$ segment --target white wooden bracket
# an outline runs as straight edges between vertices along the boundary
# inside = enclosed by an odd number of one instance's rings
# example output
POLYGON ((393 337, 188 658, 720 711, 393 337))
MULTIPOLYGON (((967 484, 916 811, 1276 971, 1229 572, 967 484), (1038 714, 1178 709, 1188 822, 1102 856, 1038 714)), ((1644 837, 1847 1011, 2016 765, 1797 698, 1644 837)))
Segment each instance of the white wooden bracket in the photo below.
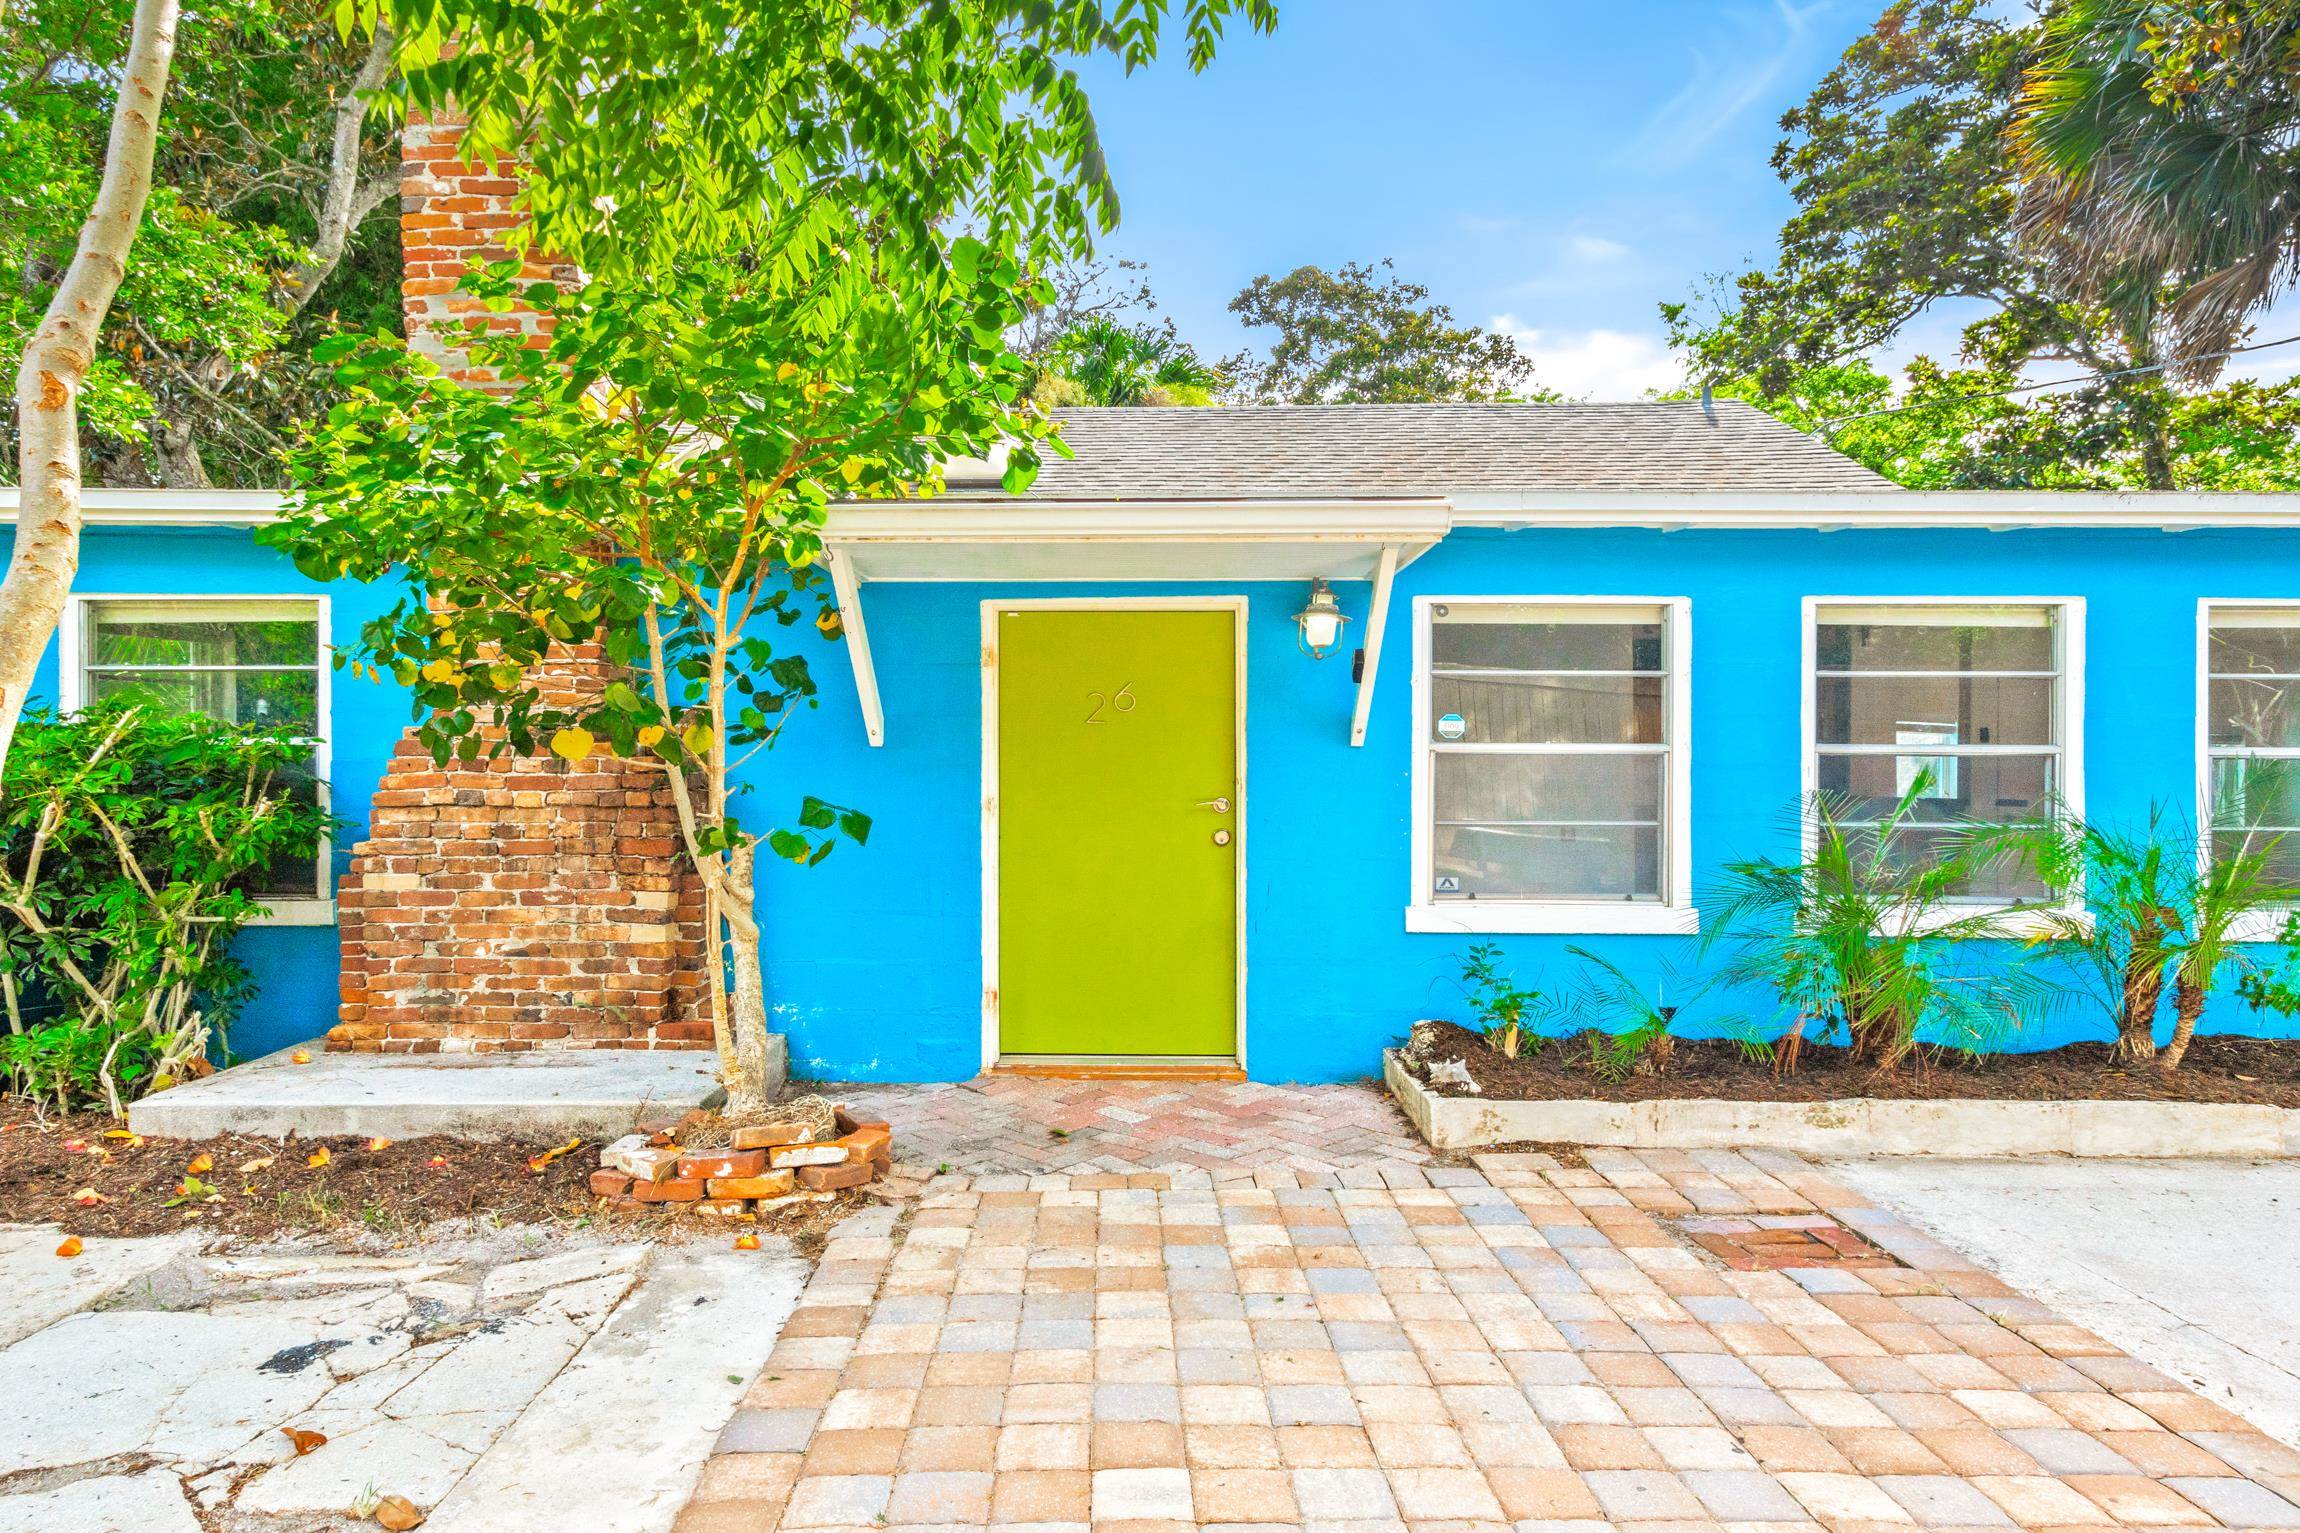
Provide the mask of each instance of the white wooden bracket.
POLYGON ((859 593, 860 581, 851 555, 836 549, 827 552, 843 632, 849 652, 863 722, 870 747, 881 747, 884 743, 884 714, 859 593))
POLYGON ((1362 669, 1358 681, 1350 737, 1351 747, 1362 747, 1365 741, 1375 689, 1393 581, 1399 562, 1399 546, 1385 543, 1381 549, 1373 575, 1366 622, 1362 669))

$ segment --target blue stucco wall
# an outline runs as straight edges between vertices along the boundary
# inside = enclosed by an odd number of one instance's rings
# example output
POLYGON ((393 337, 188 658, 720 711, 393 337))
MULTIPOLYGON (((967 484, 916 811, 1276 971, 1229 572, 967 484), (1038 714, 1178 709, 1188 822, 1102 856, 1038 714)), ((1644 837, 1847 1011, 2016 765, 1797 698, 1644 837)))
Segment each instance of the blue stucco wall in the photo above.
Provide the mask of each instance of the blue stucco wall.
MULTIPOLYGON (((975 1074, 980 1055, 980 602, 995 597, 1242 591, 1250 600, 1246 822, 1248 1068, 1257 1079, 1324 1080, 1367 1074, 1378 1050, 1421 1015, 1462 1016, 1453 970, 1472 937, 1405 932, 1410 880, 1412 597, 1422 595, 1689 597, 1691 603, 1693 856, 1697 891, 1731 858, 1794 851, 1784 820, 1800 793, 1801 604, 1808 595, 2081 597, 2086 600, 2086 804, 2097 820, 2137 819, 2156 798, 2187 814, 2194 796, 2196 602, 2300 596, 2300 534, 2277 532, 1460 532, 1399 575, 1367 744, 1347 746, 1352 689, 1345 657, 1312 664, 1296 650, 1291 620, 1302 586, 865 586, 864 600, 887 713, 887 745, 865 746, 842 652, 825 647, 821 712, 793 728, 761 782, 761 810, 785 808, 802 791, 822 792, 874 814, 873 840, 811 870, 777 869, 768 884, 768 982, 803 1067, 820 1075, 953 1080, 975 1074)), ((1683 938, 1495 936, 1523 979, 1567 980, 1576 942, 1644 975, 1689 954, 1683 938)), ((2034 1048, 2107 1033, 2099 1015, 2070 1003, 2018 1040, 2034 1048)), ((2254 1030, 2261 1021, 2225 996, 2207 1018, 2207 1029, 2254 1030)), ((1737 995, 1719 1006, 1771 1022, 1767 998, 1737 995)), ((1353 584, 1341 596, 1361 635, 1365 586, 1353 584)))
MULTIPOLYGON (((2186 811, 2194 791, 2196 602, 2300 596, 2300 532, 1462 532, 1400 574, 1367 745, 1347 746, 1352 690, 1345 656, 1313 664, 1296 651, 1291 620, 1304 588, 1288 585, 868 585, 863 595, 887 714, 887 745, 865 746, 843 645, 807 641, 822 701, 752 773, 754 822, 787 819, 807 792, 871 813, 873 837, 808 871, 777 866, 762 876, 768 992, 805 1073, 847 1078, 962 1079, 977 1072, 980 1043, 980 602, 999 596, 1243 593, 1250 600, 1246 819, 1248 1064, 1258 1079, 1321 1080, 1367 1074, 1377 1050, 1419 1016, 1461 1014, 1452 969, 1470 937, 1408 934, 1412 596, 1678 595, 1691 599, 1693 848, 1697 889, 1728 859, 1791 847, 1782 817, 1799 793, 1801 603, 1807 595, 2083 597, 2086 601, 2086 806, 2095 819, 2137 818, 2158 798, 2186 811)), ((88 537, 81 592, 256 594, 314 589, 241 532, 101 529, 88 537)), ((332 1021, 336 934, 330 929, 262 929, 244 939, 262 988, 235 1041, 243 1054, 315 1034, 332 1021)), ((404 695, 337 674, 333 710, 335 805, 358 832, 385 756, 408 718, 404 695)), ((1578 941, 1644 973, 1686 952, 1683 938, 1495 937, 1525 977, 1566 978, 1565 945, 1578 941)), ((392 593, 342 584, 331 588, 333 638, 346 643, 392 593)), ((2105 1031, 2093 1015, 2072 1006, 2021 1040, 2035 1047, 2105 1031)), ((2258 1019, 2223 998, 2206 1025, 2250 1030, 2258 1019)), ((1341 597, 1362 635, 1365 586, 1348 585, 1341 597)))

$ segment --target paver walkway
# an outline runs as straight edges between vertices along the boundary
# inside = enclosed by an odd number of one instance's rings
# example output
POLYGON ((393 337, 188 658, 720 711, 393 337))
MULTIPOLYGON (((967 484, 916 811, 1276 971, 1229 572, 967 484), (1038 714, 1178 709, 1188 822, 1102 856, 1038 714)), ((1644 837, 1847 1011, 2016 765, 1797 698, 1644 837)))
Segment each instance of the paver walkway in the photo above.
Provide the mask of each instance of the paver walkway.
POLYGON ((995 1077, 948 1085, 828 1086, 821 1088, 860 1113, 892 1124, 898 1154, 909 1162, 987 1172, 1103 1171, 1122 1172, 1210 1170, 1245 1174, 1269 1166, 1316 1173, 1375 1162, 1422 1164, 1429 1152, 1386 1093, 1366 1085, 1288 1086, 1252 1083, 1095 1082, 995 1077))
POLYGON ((1536 1154, 1484 1154, 1472 1170, 1390 1164, 1287 1173, 952 1175, 932 1181, 908 1218, 890 1206, 842 1225, 678 1526, 685 1532, 1012 1526, 1146 1530, 1210 1524, 1337 1529, 1686 1530, 2300 1526, 2300 1455, 2054 1314, 1788 1155, 1590 1151, 1586 1169, 1536 1154), (1692 1245, 1696 1231, 1722 1250, 1777 1251, 1809 1229, 1854 1246, 1848 1227, 1907 1264, 1763 1269, 1692 1245))

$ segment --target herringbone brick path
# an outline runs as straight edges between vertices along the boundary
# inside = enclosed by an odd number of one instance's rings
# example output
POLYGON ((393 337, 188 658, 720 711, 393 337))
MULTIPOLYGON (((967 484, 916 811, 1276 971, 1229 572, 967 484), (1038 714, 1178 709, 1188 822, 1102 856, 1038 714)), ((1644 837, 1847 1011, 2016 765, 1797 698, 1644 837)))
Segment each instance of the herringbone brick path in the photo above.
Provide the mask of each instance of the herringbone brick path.
POLYGON ((1125 1174, 1204 1170, 1248 1179, 1258 1170, 1277 1169, 1320 1176, 1390 1164, 1420 1165, 1429 1152, 1387 1095, 1370 1085, 1284 1086, 1255 1083, 1092 1082, 993 1077, 955 1084, 823 1087, 862 1116, 884 1118, 894 1129, 896 1154, 907 1163, 971 1173, 1043 1174, 1075 1171, 1125 1174))
POLYGON ((887 1206, 843 1222, 677 1525, 677 1533, 1157 1533, 1604 1533, 2096 1533, 2300 1528, 2300 1454, 2005 1284, 1791 1154, 1589 1150, 1585 1166, 1535 1153, 1477 1154, 1474 1167, 1347 1169, 1338 1187, 1264 1167, 1244 1186, 1215 1174, 942 1175, 906 1217, 887 1206), (1853 1231, 1896 1263, 1776 1266, 1768 1232, 1853 1231), (1749 1254, 1718 1257, 1686 1231, 1737 1235, 1749 1254))

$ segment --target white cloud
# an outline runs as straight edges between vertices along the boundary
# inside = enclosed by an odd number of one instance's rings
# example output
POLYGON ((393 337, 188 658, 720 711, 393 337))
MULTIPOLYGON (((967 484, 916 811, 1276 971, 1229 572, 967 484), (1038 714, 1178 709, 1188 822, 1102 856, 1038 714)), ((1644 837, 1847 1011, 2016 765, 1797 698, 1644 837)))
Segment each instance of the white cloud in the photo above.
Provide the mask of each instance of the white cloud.
POLYGON ((1566 250, 1575 260, 1588 264, 1609 264, 1632 255, 1631 247, 1596 235, 1576 234, 1567 237, 1565 241, 1566 250))
POLYGON ((1598 328, 1580 331, 1556 331, 1525 326, 1506 313, 1493 319, 1492 329, 1510 335, 1534 364, 1534 383, 1576 399, 1602 401, 1642 399, 1650 392, 1677 387, 1683 380, 1682 368, 1659 335, 1598 328))
POLYGON ((1493 216, 1477 214, 1463 214, 1457 220, 1457 224, 1464 232, 1475 235, 1489 235, 1510 231, 1521 227, 1523 219, 1513 216, 1493 216))
POLYGON ((1769 6, 1720 8, 1712 13, 1719 30, 1692 41, 1689 72, 1685 84, 1648 117, 1644 125, 1621 145, 1618 154, 1626 162, 1680 169, 1693 164, 1712 141, 1745 112, 1765 98, 1790 64, 1803 56, 1814 34, 1814 16, 1831 8, 1832 0, 1817 0, 1801 8, 1790 0, 1773 0, 1769 6))

